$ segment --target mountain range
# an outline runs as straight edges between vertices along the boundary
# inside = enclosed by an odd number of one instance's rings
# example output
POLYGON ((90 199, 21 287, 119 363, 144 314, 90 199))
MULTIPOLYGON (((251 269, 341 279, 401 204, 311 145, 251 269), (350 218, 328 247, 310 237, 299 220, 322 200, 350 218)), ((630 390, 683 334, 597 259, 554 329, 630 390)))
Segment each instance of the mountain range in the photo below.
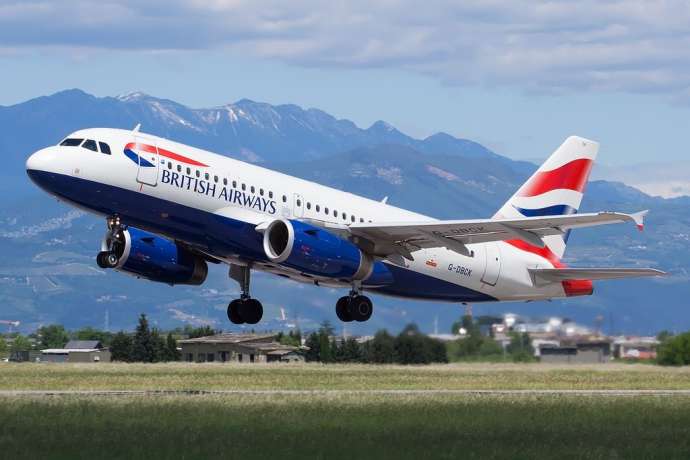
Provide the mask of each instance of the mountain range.
MULTIPOLYGON (((295 105, 274 105, 246 100, 207 109, 193 109, 172 101, 134 92, 115 97, 96 97, 79 90, 69 90, 0 109, 0 154, 6 161, 0 175, 0 188, 5 198, 0 206, 0 290, 1 319, 21 320, 25 329, 57 321, 72 327, 108 324, 110 329, 131 328, 139 312, 146 312, 160 327, 174 327, 186 322, 209 323, 227 330, 233 329, 225 317, 225 306, 239 292, 222 267, 213 267, 207 283, 199 288, 161 285, 98 269, 93 258, 105 229, 102 220, 67 207, 34 188, 24 173, 25 158, 35 150, 58 142, 69 133, 85 127, 110 127, 130 129, 140 122, 144 131, 376 199, 388 196, 390 203, 440 218, 469 218, 490 216, 537 166, 500 155, 475 142, 440 133, 421 139, 411 138, 382 120, 365 129, 316 109, 303 109, 295 105)), ((686 312, 690 227, 690 197, 667 199, 653 197, 619 182, 600 180, 589 183, 582 210, 650 211, 646 233, 639 233, 631 226, 616 226, 572 232, 566 262, 579 266, 653 266, 671 272, 665 279, 617 281, 597 284, 595 296, 545 302, 475 305, 476 313, 514 312, 532 316, 562 316, 590 324, 597 319, 609 332, 652 333, 662 329, 690 329, 690 316, 686 312)), ((340 293, 258 274, 253 285, 254 294, 265 303, 265 328, 280 328, 292 322, 307 330, 325 319, 336 322, 333 305, 340 293), (288 321, 280 320, 282 308, 288 321)), ((375 316, 367 323, 347 326, 355 333, 368 333, 385 326, 394 332, 413 320, 428 332, 436 322, 443 333, 462 312, 461 306, 375 297, 375 316)))

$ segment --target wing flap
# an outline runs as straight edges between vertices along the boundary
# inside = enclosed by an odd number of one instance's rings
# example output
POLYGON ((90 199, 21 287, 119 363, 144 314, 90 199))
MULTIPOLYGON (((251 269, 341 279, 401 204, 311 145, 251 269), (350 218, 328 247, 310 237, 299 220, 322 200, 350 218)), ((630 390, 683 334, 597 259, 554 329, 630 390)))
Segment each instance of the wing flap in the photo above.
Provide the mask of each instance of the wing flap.
MULTIPOLYGON (((541 237, 549 235, 559 235, 571 229, 626 222, 634 222, 641 230, 645 211, 639 213, 629 214, 614 212, 606 212, 511 219, 485 219, 384 223, 362 223, 350 225, 346 230, 352 235, 362 237, 380 246, 391 245, 404 246, 411 250, 423 248, 446 247, 462 254, 467 252, 463 245, 476 243, 520 239, 543 248, 541 237)), ((381 251, 377 251, 376 255, 385 255, 381 251)))

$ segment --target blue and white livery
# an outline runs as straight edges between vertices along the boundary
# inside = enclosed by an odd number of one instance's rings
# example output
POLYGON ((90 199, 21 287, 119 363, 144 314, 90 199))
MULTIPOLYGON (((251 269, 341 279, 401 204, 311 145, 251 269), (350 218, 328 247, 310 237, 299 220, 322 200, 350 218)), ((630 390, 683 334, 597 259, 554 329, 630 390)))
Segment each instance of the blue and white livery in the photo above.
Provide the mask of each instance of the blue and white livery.
POLYGON ((250 296, 250 271, 259 270, 319 286, 350 287, 350 294, 337 300, 336 313, 342 321, 367 321, 374 310, 366 292, 410 298, 454 302, 476 302, 544 299, 592 294, 592 280, 664 274, 655 269, 606 268, 597 269, 567 268, 561 261, 571 229, 631 221, 641 229, 645 212, 630 214, 611 212, 577 214, 599 144, 579 137, 569 137, 491 219, 442 221, 372 200, 140 132, 138 126, 132 131, 102 128, 77 130, 56 146, 47 147, 31 155, 25 166, 32 181, 50 194, 77 207, 106 217, 107 231, 97 258, 98 265, 167 284, 201 284, 206 278, 208 262, 228 264, 230 277, 239 283, 243 294, 228 305, 228 317, 235 324, 260 322, 264 310, 260 302, 250 296))

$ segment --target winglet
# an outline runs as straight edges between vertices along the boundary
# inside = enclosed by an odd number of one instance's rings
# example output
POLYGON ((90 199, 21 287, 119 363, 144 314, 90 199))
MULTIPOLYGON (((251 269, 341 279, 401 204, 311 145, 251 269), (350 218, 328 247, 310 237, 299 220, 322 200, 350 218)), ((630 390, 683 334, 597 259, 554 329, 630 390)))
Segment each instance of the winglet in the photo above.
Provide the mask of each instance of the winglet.
POLYGON ((132 132, 135 134, 139 132, 141 125, 141 123, 137 123, 137 125, 133 128, 132 132))
POLYGON ((387 204, 388 198, 388 196, 385 196, 381 201, 381 203, 386 204, 387 204))
POLYGON ((633 220, 635 223, 639 231, 643 231, 644 229, 644 218, 650 210, 644 210, 630 215, 633 220))

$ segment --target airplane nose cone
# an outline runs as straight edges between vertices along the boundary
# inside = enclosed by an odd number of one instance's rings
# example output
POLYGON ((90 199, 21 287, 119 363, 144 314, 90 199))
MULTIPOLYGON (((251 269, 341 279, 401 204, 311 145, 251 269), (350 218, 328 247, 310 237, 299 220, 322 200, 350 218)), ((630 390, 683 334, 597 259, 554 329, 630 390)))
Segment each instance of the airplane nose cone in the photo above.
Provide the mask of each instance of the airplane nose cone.
POLYGON ((55 153, 51 148, 47 148, 38 151, 29 156, 26 162, 26 168, 27 174, 32 181, 41 188, 45 188, 45 179, 48 174, 51 173, 51 164, 54 164, 55 153))
POLYGON ((36 171, 47 171, 47 164, 50 156, 52 156, 47 149, 42 149, 30 155, 26 162, 26 168, 27 172, 36 171))

